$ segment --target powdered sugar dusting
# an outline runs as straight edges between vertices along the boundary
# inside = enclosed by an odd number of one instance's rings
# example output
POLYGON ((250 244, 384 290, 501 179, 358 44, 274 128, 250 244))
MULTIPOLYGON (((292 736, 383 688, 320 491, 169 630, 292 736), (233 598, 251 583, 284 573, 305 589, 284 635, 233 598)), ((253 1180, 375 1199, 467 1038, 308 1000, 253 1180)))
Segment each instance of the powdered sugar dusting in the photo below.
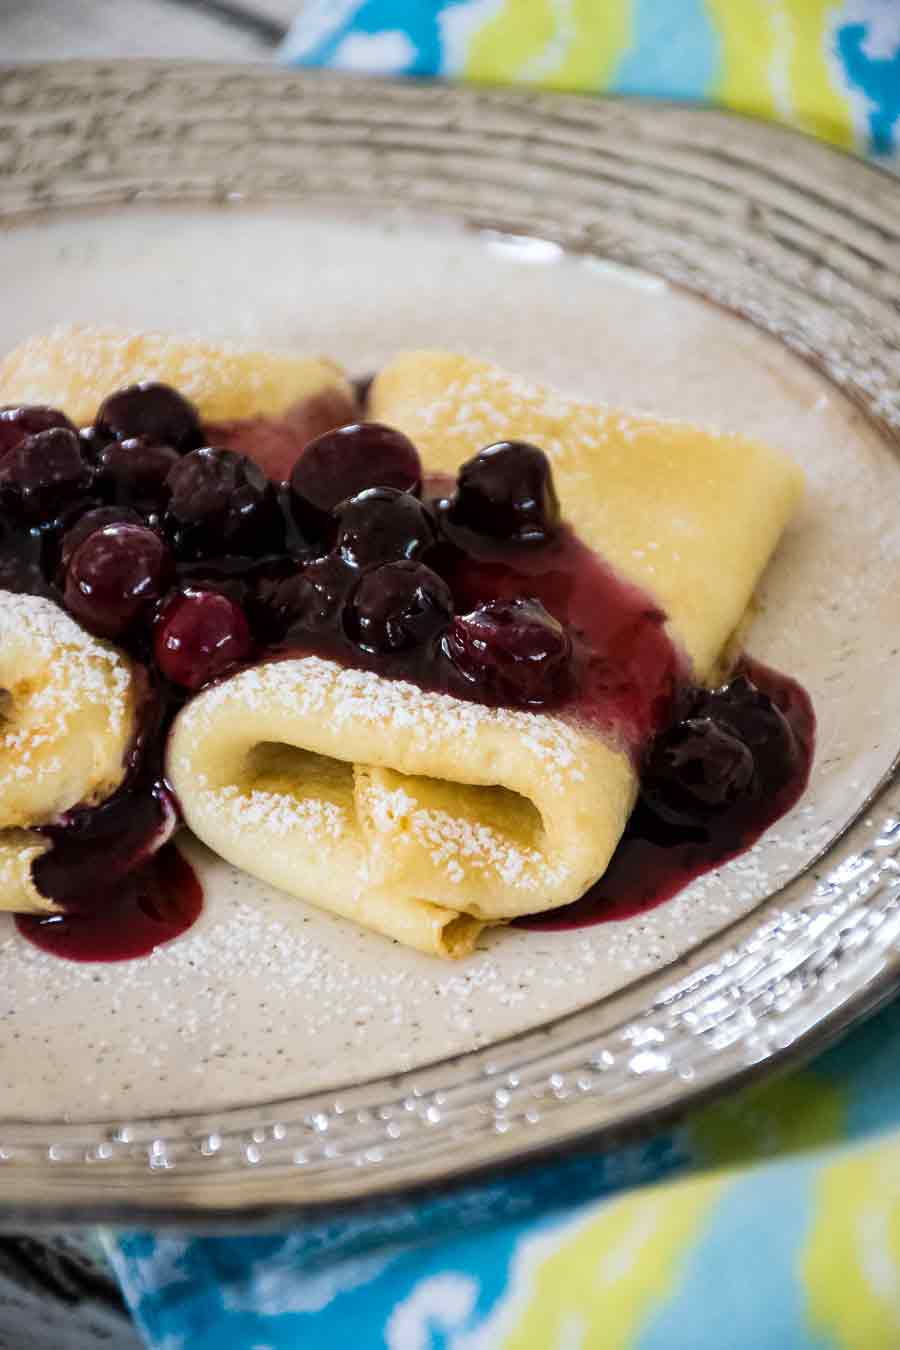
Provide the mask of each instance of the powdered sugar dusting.
POLYGON ((427 809, 413 812, 410 823, 414 837, 428 849, 435 864, 444 867, 453 882, 463 883, 472 868, 495 876, 506 886, 541 893, 558 885, 568 870, 562 865, 552 866, 547 857, 536 849, 516 845, 492 827, 441 811, 427 809))
POLYGON ((315 716, 326 715, 334 728, 372 724, 388 727, 414 744, 423 753, 460 742, 473 744, 488 725, 522 738, 556 786, 583 779, 578 746, 583 735, 562 719, 550 715, 493 708, 426 691, 406 681, 385 679, 372 672, 351 669, 315 656, 266 663, 234 676, 193 701, 181 716, 190 740, 208 731, 211 717, 223 709, 263 709, 276 715, 279 708, 292 715, 315 716))
POLYGON ((225 814, 236 831, 248 826, 262 827, 280 836, 301 833, 313 843, 326 837, 335 840, 343 838, 352 826, 350 815, 335 803, 316 797, 298 797, 257 788, 243 791, 233 784, 220 789, 201 791, 198 805, 201 813, 225 814))
POLYGON ((55 603, 40 597, 0 592, 0 683, 12 699, 0 726, 0 823, 39 823, 40 816, 23 821, 20 817, 28 787, 35 790, 35 802, 45 803, 39 785, 61 777, 67 766, 62 752, 72 736, 93 736, 94 778, 81 784, 80 797, 88 797, 99 782, 122 777, 123 753, 132 732, 131 669, 126 657, 84 631, 55 603))

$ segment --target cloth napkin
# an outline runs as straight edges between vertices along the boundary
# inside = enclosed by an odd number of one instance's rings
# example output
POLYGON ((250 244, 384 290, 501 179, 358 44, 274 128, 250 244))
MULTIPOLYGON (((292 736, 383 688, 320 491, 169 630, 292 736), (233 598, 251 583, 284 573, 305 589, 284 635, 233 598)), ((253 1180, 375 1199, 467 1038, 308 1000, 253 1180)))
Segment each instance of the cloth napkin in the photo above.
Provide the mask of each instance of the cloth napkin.
MULTIPOLYGON (((462 1188, 448 1196, 303 1226, 282 1235, 208 1239, 146 1233, 105 1234, 106 1247, 138 1324, 153 1350, 495 1350, 896 1350, 900 1345, 900 1005, 893 1005, 807 1069, 773 1080, 696 1113, 682 1125, 641 1145, 561 1161, 462 1188)), ((744 112, 781 120, 841 145, 884 156, 895 153, 900 113, 900 0, 470 0, 310 0, 294 24, 281 55, 289 62, 374 73, 520 83, 565 89, 709 99, 744 112)))

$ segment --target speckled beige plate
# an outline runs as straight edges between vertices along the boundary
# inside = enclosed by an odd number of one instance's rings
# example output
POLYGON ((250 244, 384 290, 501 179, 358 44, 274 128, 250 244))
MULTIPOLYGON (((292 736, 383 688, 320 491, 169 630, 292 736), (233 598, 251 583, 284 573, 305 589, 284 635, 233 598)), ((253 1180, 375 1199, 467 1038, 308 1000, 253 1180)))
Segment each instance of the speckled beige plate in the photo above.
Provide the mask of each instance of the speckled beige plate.
POLYGON ((60 321, 88 320, 218 335, 330 353, 360 373, 418 344, 460 347, 573 392, 760 435, 794 453, 810 477, 809 497, 766 579, 748 644, 754 654, 797 675, 814 695, 820 748, 809 793, 752 852, 647 916, 567 933, 495 932, 469 961, 447 966, 411 953, 259 885, 184 841, 202 874, 209 902, 195 930, 142 962, 86 967, 50 959, 0 928, 0 1203, 7 1216, 217 1212, 317 1206, 450 1178, 584 1136, 623 1134, 789 1054, 805 1053, 882 997, 900 970, 899 790, 889 778, 900 742, 900 473, 891 430, 900 420, 898 186, 876 171, 785 133, 691 109, 392 86, 229 68, 73 66, 0 73, 0 350, 60 321))

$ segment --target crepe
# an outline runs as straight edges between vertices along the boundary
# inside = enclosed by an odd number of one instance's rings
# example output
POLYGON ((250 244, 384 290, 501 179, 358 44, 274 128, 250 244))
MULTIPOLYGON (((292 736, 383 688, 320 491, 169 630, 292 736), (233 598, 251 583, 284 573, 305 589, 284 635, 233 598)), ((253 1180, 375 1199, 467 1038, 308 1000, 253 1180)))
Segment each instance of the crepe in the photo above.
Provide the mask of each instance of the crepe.
MULTIPOLYGON (((451 957, 470 951, 482 925, 570 903, 603 874, 634 803, 638 785, 631 757, 619 745, 561 716, 487 708, 309 656, 260 666, 199 695, 179 716, 170 744, 168 770, 190 826, 207 844, 241 868, 421 951, 451 957)), ((599 554, 660 604, 698 679, 708 676, 737 624, 802 490, 801 472, 779 453, 754 441, 577 402, 466 357, 426 352, 402 356, 380 372, 370 395, 370 416, 403 429, 418 445, 428 472, 452 472, 481 447, 501 439, 530 439, 549 453, 564 516, 599 554)))
POLYGON ((352 388, 338 366, 327 359, 286 352, 261 352, 236 344, 175 337, 160 333, 137 333, 97 326, 58 327, 53 333, 29 338, 0 361, 0 405, 43 404, 62 410, 79 427, 92 422, 102 401, 115 390, 146 380, 168 383, 195 405, 203 422, 214 423, 257 417, 282 417, 311 397, 330 390, 352 396, 352 388))
POLYGON ((30 827, 48 824, 78 804, 91 805, 105 800, 121 784, 134 734, 141 686, 129 659, 107 643, 89 635, 56 604, 43 598, 0 591, 0 774, 0 909, 20 912, 52 910, 55 906, 34 887, 31 866, 50 845, 30 827))

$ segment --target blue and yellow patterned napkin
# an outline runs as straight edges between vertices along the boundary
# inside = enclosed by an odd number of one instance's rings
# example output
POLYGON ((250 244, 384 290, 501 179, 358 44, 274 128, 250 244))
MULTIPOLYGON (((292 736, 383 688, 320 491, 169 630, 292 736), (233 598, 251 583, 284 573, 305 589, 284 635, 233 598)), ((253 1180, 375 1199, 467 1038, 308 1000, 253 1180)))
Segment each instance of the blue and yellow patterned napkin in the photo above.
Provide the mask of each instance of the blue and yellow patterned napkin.
POLYGON ((896 150, 900 112, 900 0, 414 0, 311 0, 302 9, 282 52, 290 63, 390 75, 436 76, 493 84, 511 83, 582 92, 608 92, 716 102, 739 112, 781 121, 842 146, 885 154, 896 150))
MULTIPOLYGON (((698 1113, 675 1130, 625 1150, 561 1162, 465 1188, 451 1196, 305 1226, 286 1235, 199 1239, 136 1233, 107 1238, 109 1252, 137 1320, 153 1350, 559 1350, 898 1350, 900 1346, 900 1006, 894 1006, 812 1066, 698 1113)), ((389 75, 443 76, 474 81, 711 100, 741 111, 786 122, 843 146, 889 156, 900 138, 900 0, 350 0, 310 0, 283 48, 287 61, 389 75)))

